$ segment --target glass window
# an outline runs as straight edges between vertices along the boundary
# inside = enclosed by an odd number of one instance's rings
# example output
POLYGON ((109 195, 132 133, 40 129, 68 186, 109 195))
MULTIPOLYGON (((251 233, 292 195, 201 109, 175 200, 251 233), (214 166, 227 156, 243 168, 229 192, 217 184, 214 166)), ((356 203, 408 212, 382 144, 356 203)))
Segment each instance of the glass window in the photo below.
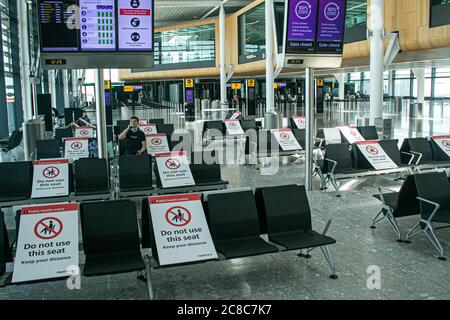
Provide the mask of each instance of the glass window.
POLYGON ((206 25, 198 26, 155 33, 155 64, 157 65, 198 62, 203 61, 215 61, 215 25, 213 24, 206 25))
POLYGON ((346 28, 350 28, 356 25, 365 24, 367 23, 367 0, 348 0, 347 2, 346 21, 346 28))
POLYGON ((239 47, 239 55, 245 55, 257 53, 265 50, 265 8, 264 4, 262 4, 244 14, 239 17, 239 28, 240 32, 239 39, 240 46, 239 47))

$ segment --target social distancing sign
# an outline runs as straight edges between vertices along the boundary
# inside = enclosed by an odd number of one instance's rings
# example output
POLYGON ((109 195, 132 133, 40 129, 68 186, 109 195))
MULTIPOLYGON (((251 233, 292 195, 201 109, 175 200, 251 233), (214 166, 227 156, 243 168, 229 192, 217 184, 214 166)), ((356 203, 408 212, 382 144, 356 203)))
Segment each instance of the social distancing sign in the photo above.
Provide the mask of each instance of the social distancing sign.
POLYGON ((238 119, 239 116, 241 116, 241 112, 238 111, 236 112, 231 116, 230 120, 234 120, 238 119))
POLYGON ((140 125, 140 129, 144 132, 145 135, 157 134, 157 128, 156 124, 142 124, 144 125, 140 125))
POLYGON ((353 127, 348 126, 344 127, 339 127, 339 129, 343 135, 347 140, 350 144, 351 144, 362 141, 366 141, 359 132, 356 127, 353 127))
POLYGON ((64 141, 64 158, 72 160, 77 160, 83 158, 89 158, 89 138, 65 138, 64 141))
POLYGON ((63 196, 69 196, 69 163, 68 159, 61 159, 59 160, 50 160, 34 161, 34 168, 32 192, 31 198, 45 198, 63 196))
POLYGON ((75 137, 78 138, 95 138, 95 132, 94 128, 90 127, 77 127, 79 128, 75 128, 75 137))
POLYGON ((450 136, 435 136, 431 138, 438 146, 441 149, 450 157, 450 136))
POLYGON ((148 124, 148 120, 146 119, 140 119, 139 121, 139 125, 147 125, 148 124))
POLYGON ((163 188, 168 188, 190 186, 196 185, 190 168, 189 163, 186 152, 172 152, 170 153, 160 153, 155 155, 158 170, 161 181, 163 188))
POLYGON ((338 144, 342 142, 341 134, 339 128, 323 128, 325 140, 327 144, 338 144))
POLYGON ((170 152, 170 151, 167 134, 153 134, 149 135, 146 135, 147 150, 148 154, 152 155, 153 157, 155 154, 162 153, 166 153, 170 152))
POLYGON ((25 206, 20 209, 20 222, 12 282, 14 283, 64 277, 73 275, 74 266, 78 267, 79 263, 78 228, 78 204, 54 204, 35 206, 25 206))
POLYGON ((200 194, 190 194, 188 195, 159 196, 149 197, 149 202, 154 236, 160 265, 162 266, 216 259, 218 258, 205 217, 200 194))
POLYGON ((299 129, 306 129, 306 118, 304 117, 294 117, 293 120, 298 130, 299 129))
POLYGON ((243 135, 244 133, 239 120, 225 120, 225 125, 227 130, 227 134, 230 135, 243 135))
POLYGON ((302 148, 296 139, 291 129, 274 129, 276 130, 272 130, 272 134, 276 139, 283 151, 291 151, 302 150, 302 148))
POLYGON ((361 141, 356 143, 356 145, 364 156, 375 169, 378 170, 397 169, 398 167, 386 153, 377 141, 361 141))

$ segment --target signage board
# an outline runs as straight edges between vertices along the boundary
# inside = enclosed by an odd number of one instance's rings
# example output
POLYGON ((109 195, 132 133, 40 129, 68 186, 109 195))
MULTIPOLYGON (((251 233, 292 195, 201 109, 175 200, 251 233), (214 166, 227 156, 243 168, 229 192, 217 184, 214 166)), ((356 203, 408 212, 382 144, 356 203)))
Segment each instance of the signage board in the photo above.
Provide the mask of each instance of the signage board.
POLYGON ((291 129, 275 129, 271 131, 273 132, 272 133, 275 137, 283 151, 293 151, 302 150, 302 148, 296 139, 291 129))
POLYGON ((450 136, 435 136, 431 138, 438 146, 440 149, 446 153, 449 158, 450 156, 450 136))
POLYGON ((163 188, 168 188, 190 186, 194 186, 195 182, 190 168, 189 163, 186 152, 172 152, 170 153, 160 153, 155 155, 158 170, 161 181, 163 188))
POLYGON ((69 161, 66 159, 60 159, 58 160, 42 160, 34 162, 34 169, 32 191, 31 198, 43 198, 63 196, 69 196, 69 161))
POLYGON ((162 153, 166 153, 170 152, 169 144, 168 141, 167 134, 149 134, 151 135, 146 135, 147 149, 148 154, 152 155, 153 157, 155 154, 162 153))
POLYGON ((341 132, 347 141, 351 144, 362 141, 365 141, 365 139, 357 129, 356 127, 344 126, 346 127, 339 127, 340 132, 341 132))
POLYGON ((73 160, 74 161, 83 158, 89 158, 89 138, 65 138, 64 141, 64 157, 67 159, 73 160))
POLYGON ((244 133, 239 120, 229 119, 231 120, 224 120, 228 136, 229 135, 243 135, 244 133))
POLYGON ((317 0, 290 0, 288 10, 287 37, 286 53, 291 54, 309 53, 310 54, 315 53, 315 42, 317 26, 317 12, 318 8, 317 4, 317 0))
POLYGON ((363 155, 376 170, 398 169, 398 167, 386 153, 377 141, 360 141, 355 143, 363 155))

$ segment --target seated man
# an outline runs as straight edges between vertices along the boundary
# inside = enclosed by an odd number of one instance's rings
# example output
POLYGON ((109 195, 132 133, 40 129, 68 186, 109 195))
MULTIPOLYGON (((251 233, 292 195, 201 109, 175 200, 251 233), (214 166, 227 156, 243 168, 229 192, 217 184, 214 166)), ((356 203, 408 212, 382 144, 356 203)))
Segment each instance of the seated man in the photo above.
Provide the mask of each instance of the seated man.
POLYGON ((139 119, 136 117, 130 117, 130 124, 127 129, 122 132, 119 136, 119 140, 124 141, 124 155, 141 155, 145 153, 147 148, 146 143, 146 139, 145 135, 143 131, 139 129, 139 119))

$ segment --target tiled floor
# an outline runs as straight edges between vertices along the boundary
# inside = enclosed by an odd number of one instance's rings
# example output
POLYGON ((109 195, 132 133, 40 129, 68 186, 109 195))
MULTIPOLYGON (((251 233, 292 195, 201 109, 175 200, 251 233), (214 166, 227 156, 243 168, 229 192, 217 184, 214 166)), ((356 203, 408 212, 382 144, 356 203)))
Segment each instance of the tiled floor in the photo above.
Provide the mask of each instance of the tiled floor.
MULTIPOLYGON (((337 244, 330 246, 339 277, 336 281, 329 278, 330 270, 320 250, 313 251, 311 259, 299 258, 296 252, 286 252, 248 258, 153 270, 152 277, 156 299, 242 299, 257 300, 272 299, 295 300, 322 299, 450 299, 450 261, 440 261, 433 256, 434 250, 430 242, 423 236, 418 236, 409 244, 395 242, 395 234, 386 221, 380 222, 375 230, 369 228, 372 220, 380 209, 380 203, 372 197, 379 186, 386 188, 400 188, 401 182, 394 181, 396 176, 360 178, 339 198, 332 192, 313 191, 309 195, 314 229, 320 233, 331 215, 333 222, 328 235, 337 239, 337 244), (368 289, 368 283, 372 268, 379 268, 381 284, 379 289, 368 289)), ((61 281, 0 288, 0 300, 17 299, 148 299, 146 283, 138 280, 135 273, 81 279, 81 290, 68 290, 65 281, 61 281)), ((230 181, 230 188, 247 186, 251 188, 304 183, 304 165, 289 163, 281 166, 279 172, 273 176, 262 176, 256 166, 223 166, 223 178, 230 181)), ((404 235, 417 221, 417 216, 399 219, 400 229, 404 235)), ((446 251, 450 252, 450 229, 442 229, 437 232, 446 251)), ((13 225, 12 215, 7 213, 7 224, 10 229, 13 225)), ((409 128, 401 128, 395 131, 400 136, 409 128)), ((447 128, 440 129, 439 135, 450 129, 447 121, 447 128)), ((317 191, 318 180, 313 181, 317 191)), ((80 254, 81 263, 85 257, 80 254)))

